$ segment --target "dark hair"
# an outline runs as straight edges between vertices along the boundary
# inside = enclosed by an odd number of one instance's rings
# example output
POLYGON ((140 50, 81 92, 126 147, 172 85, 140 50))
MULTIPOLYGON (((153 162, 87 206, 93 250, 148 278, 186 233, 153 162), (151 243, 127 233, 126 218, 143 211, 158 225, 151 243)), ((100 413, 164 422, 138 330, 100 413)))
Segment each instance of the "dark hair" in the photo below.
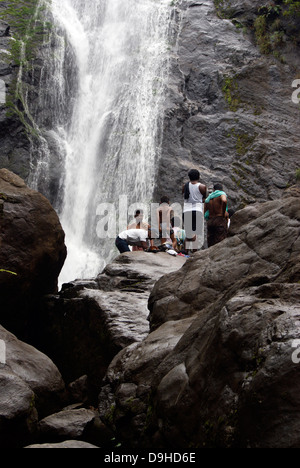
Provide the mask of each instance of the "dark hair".
POLYGON ((220 183, 215 183, 214 186, 214 190, 223 190, 223 185, 220 183))
POLYGON ((191 169, 188 173, 188 175, 191 181, 195 181, 200 179, 200 174, 198 170, 196 169, 191 169))
POLYGON ((160 202, 163 203, 169 203, 169 198, 166 196, 162 196, 160 202))
POLYGON ((134 214, 134 218, 135 217, 139 215, 143 215, 143 210, 137 209, 134 214))

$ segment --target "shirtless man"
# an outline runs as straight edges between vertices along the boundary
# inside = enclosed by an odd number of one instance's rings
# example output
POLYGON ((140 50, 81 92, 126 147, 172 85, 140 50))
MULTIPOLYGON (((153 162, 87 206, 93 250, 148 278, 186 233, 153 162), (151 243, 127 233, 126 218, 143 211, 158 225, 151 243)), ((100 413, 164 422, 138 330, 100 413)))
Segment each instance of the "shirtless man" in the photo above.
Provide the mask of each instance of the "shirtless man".
POLYGON ((205 217, 207 221, 207 238, 208 248, 222 241, 227 237, 228 229, 228 219, 229 217, 227 209, 227 197, 225 193, 221 184, 214 184, 214 192, 206 199, 204 207, 205 217))

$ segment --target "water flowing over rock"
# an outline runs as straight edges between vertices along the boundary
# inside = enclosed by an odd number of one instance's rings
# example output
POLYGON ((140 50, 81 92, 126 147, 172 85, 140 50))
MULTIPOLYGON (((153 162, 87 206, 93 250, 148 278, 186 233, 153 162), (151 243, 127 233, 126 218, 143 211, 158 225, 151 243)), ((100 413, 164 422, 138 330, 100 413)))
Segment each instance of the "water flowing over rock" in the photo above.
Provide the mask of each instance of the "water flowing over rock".
POLYGON ((38 448, 88 448, 120 446, 127 449, 158 448, 169 451, 202 448, 299 448, 300 274, 300 185, 289 188, 299 177, 299 89, 295 89, 299 76, 300 17, 290 13, 291 2, 248 0, 84 0, 26 0, 0 3, 0 446, 38 448), (198 168, 210 192, 215 181, 221 181, 234 210, 228 239, 187 259, 162 253, 130 252, 117 257, 114 240, 138 207, 149 215, 150 204, 165 195, 182 205, 181 187, 191 166, 198 168))
POLYGON ((51 40, 43 44, 44 66, 40 89, 40 101, 32 104, 34 117, 44 139, 34 142, 30 185, 48 196, 59 213, 66 235, 69 254, 61 275, 61 282, 67 282, 79 277, 88 278, 98 273, 114 256, 114 238, 117 230, 126 227, 128 219, 119 203, 121 197, 126 198, 126 203, 132 217, 135 208, 133 203, 148 204, 152 198, 156 174, 156 162, 160 156, 160 141, 163 115, 161 111, 168 68, 168 36, 171 10, 168 0, 142 2, 135 0, 128 2, 121 0, 81 1, 67 0, 62 3, 56 0, 46 4, 47 20, 52 22, 51 40), (99 233, 99 224, 108 209, 114 225, 108 233, 99 233), (54 114, 51 120, 46 119, 48 103, 52 104, 54 114))
MULTIPOLYGON (((162 194, 168 194, 173 202, 182 202, 181 187, 190 167, 197 166, 210 190, 214 181, 222 180, 232 208, 240 208, 251 203, 279 198, 286 186, 295 182, 295 172, 298 167, 299 138, 298 133, 299 115, 298 108, 291 98, 299 64, 298 41, 299 17, 283 14, 288 7, 278 1, 263 7, 259 1, 238 0, 233 2, 148 0, 143 2, 65 0, 65 2, 39 0, 32 25, 41 33, 32 60, 19 67, 10 55, 11 38, 16 39, 16 26, 10 28, 11 37, 3 36, 3 77, 12 92, 15 79, 19 84, 17 110, 10 119, 5 109, 0 107, 4 131, 0 136, 3 153, 0 157, 0 166, 12 169, 49 199, 58 213, 67 236, 69 254, 62 273, 61 282, 92 276, 114 258, 113 241, 115 231, 110 235, 99 233, 99 221, 103 221, 108 207, 114 226, 124 226, 138 203, 148 209, 151 201, 158 201, 162 194), (270 53, 262 53, 256 20, 266 20, 266 30, 261 34, 269 43, 270 53)), ((5 1, 0 9, 5 10, 5 1)))

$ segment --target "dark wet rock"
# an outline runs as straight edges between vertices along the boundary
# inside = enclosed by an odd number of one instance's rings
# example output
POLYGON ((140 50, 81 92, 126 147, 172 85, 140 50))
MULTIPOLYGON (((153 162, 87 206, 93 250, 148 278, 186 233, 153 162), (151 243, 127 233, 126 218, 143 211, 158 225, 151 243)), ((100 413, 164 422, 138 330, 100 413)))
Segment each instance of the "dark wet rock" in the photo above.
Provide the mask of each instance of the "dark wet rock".
POLYGON ((0 320, 2 325, 21 338, 30 336, 34 327, 34 310, 40 298, 47 294, 57 292, 58 276, 66 258, 66 247, 64 243, 64 233, 56 213, 47 199, 39 193, 29 188, 22 179, 5 169, 0 169, 0 198, 1 202, 0 213, 1 220, 0 229, 0 264, 1 268, 0 277, 1 305, 0 320))
POLYGON ((299 189, 288 190, 281 200, 255 205, 236 213, 232 219, 231 236, 213 247, 197 253, 178 271, 162 277, 155 285, 150 298, 152 331, 144 341, 127 347, 116 356, 109 367, 99 399, 100 416, 129 446, 160 447, 174 449, 190 447, 220 447, 283 448, 299 446, 299 385, 300 261, 300 216, 299 189))
POLYGON ((1 353, 0 372, 0 444, 2 448, 11 447, 20 447, 34 436, 36 432, 38 419, 62 408, 66 401, 66 391, 64 383, 58 369, 48 357, 29 345, 19 340, 13 335, 0 326, 1 353))
POLYGON ((63 375, 66 382, 70 382, 83 375, 87 375, 91 394, 99 392, 101 381, 113 357, 121 350, 130 344, 142 341, 149 334, 148 309, 148 300, 150 292, 157 280, 165 273, 178 270, 185 263, 186 257, 173 257, 167 253, 133 252, 120 255, 99 274, 97 278, 84 281, 80 280, 65 284, 59 294, 47 296, 43 302, 43 313, 39 315, 38 328, 39 332, 35 344, 56 362, 63 375))
MULTIPOLYGON (((179 26, 171 58, 171 67, 165 112, 162 156, 157 170, 156 197, 159 201, 161 194, 168 194, 173 202, 182 202, 181 187, 187 179, 188 170, 192 167, 199 168, 202 182, 211 189, 214 182, 221 181, 229 198, 230 208, 239 209, 250 203, 279 199, 287 185, 295 183, 295 172, 298 166, 299 142, 298 130, 299 120, 299 108, 292 101, 292 83, 297 77, 299 66, 299 52, 296 40, 291 33, 278 48, 268 55, 262 54, 254 36, 254 22, 262 5, 259 1, 240 0, 227 2, 215 2, 208 0, 200 2, 186 1, 178 5, 179 26)), ((280 15, 283 30, 290 18, 280 15)), ((293 14, 292 21, 296 26, 299 21, 293 14)))
POLYGON ((40 439, 48 442, 51 441, 58 441, 83 439, 95 420, 95 411, 84 408, 78 409, 67 409, 58 413, 52 414, 39 422, 39 435, 40 439))

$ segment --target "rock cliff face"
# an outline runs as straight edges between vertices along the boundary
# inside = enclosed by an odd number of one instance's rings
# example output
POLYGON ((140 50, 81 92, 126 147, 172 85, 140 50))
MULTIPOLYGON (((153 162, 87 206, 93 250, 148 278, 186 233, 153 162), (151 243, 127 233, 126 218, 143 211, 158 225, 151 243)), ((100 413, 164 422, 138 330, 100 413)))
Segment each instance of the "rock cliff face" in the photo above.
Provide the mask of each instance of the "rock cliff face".
POLYGON ((295 172, 299 164, 299 106, 292 102, 292 82, 296 79, 299 68, 299 36, 292 28, 291 22, 299 32, 299 18, 284 16, 280 9, 283 2, 271 2, 273 6, 263 8, 260 1, 249 2, 244 0, 223 2, 208 0, 199 2, 191 1, 178 2, 179 14, 178 35, 171 62, 170 84, 165 115, 163 154, 157 173, 156 198, 167 193, 173 201, 181 202, 181 187, 190 167, 196 167, 200 170, 203 180, 211 190, 213 182, 222 181, 230 199, 230 205, 234 208, 240 208, 250 203, 278 198, 286 187, 295 181, 295 172), (263 38, 270 45, 270 49, 260 47, 263 38), (258 29, 260 22, 265 26, 258 29))
MULTIPOLYGON (((292 182, 299 163, 299 107, 291 101, 292 85, 299 68, 299 23, 282 14, 279 1, 261 8, 260 1, 192 1, 177 2, 176 46, 172 50, 171 71, 165 113, 163 157, 158 166, 156 198, 165 193, 174 201, 181 201, 180 187, 190 166, 198 167, 209 189, 214 181, 221 180, 234 208, 250 205, 233 215, 229 239, 211 248, 197 253, 187 260, 162 254, 143 253, 123 254, 95 278, 69 283, 58 293, 57 278, 65 258, 64 234, 55 211, 42 195, 28 188, 23 180, 6 169, 0 171, 0 287, 1 291, 0 342, 0 444, 16 447, 44 442, 49 446, 78 447, 110 446, 112 436, 125 447, 136 448, 260 447, 283 448, 299 447, 299 363, 300 199, 299 186, 283 191, 292 182), (99 395, 99 408, 91 410, 89 406, 99 395)), ((35 105, 37 78, 43 66, 42 59, 33 70, 22 75, 28 82, 28 101, 16 94, 12 113, 0 106, 0 166, 11 169, 28 180, 34 126, 25 108, 28 102, 38 111, 35 105)), ((0 78, 14 91, 22 65, 11 53, 11 35, 17 34, 17 27, 2 18, 0 29, 0 78)), ((40 116, 44 129, 50 129, 49 111, 40 116)), ((54 171, 50 193, 54 200, 57 190, 54 171)), ((0 12, 8 7, 8 2, 1 2, 0 12)))
MULTIPOLYGON (((199 167, 203 181, 211 188, 214 181, 221 180, 229 196, 232 208, 240 208, 252 202, 276 199, 287 186, 295 182, 295 171, 299 165, 297 158, 299 150, 299 106, 291 101, 293 81, 298 78, 299 62, 299 16, 283 14, 289 10, 280 0, 264 6, 261 2, 244 0, 228 1, 207 0, 199 2, 187 0, 175 2, 177 30, 172 31, 170 41, 170 73, 164 113, 163 146, 162 157, 158 164, 155 197, 156 201, 166 192, 174 202, 182 201, 180 188, 190 167, 199 167)), ((37 14, 33 23, 25 17, 32 33, 27 48, 31 53, 29 63, 20 60, 15 49, 11 54, 13 40, 23 36, 7 2, 1 2, 0 10, 1 28, 0 78, 6 83, 9 108, 0 106, 1 129, 0 134, 1 149, 0 166, 12 170, 28 182, 30 178, 30 163, 37 164, 39 150, 45 143, 46 133, 48 142, 47 150, 51 155, 47 176, 48 183, 38 188, 55 206, 59 206, 59 182, 62 162, 55 143, 51 144, 51 131, 54 115, 56 120, 68 117, 70 109, 60 109, 49 93, 47 103, 42 108, 37 95, 43 92, 43 79, 51 73, 46 67, 44 51, 55 46, 55 37, 43 30, 37 14), (17 80, 20 85, 15 93, 17 80)), ((66 50, 64 75, 73 76, 71 52, 66 50)), ((37 4, 36 0, 28 0, 32 12, 37 4)), ((70 98, 64 101, 72 101, 72 93, 69 88, 70 98)), ((74 80, 69 87, 76 87, 74 80)), ((18 1, 12 3, 18 9, 18 1)))
MULTIPOLYGON (((58 207, 60 197, 59 186, 62 171, 60 150, 51 135, 52 127, 61 123, 61 119, 68 120, 70 109, 67 104, 63 103, 63 110, 55 100, 53 93, 44 91, 45 86, 50 88, 55 86, 55 82, 50 83, 49 75, 53 79, 53 71, 49 65, 49 55, 55 62, 56 50, 56 36, 52 32, 51 19, 48 15, 46 5, 38 0, 28 0, 24 2, 17 0, 0 2, 0 83, 5 89, 5 99, 0 99, 0 168, 6 168, 22 178, 32 187, 36 187, 34 175, 42 173, 39 191, 58 207), (48 161, 40 161, 40 152, 48 161), (41 99, 41 95, 48 97, 41 99)), ((75 75, 70 57, 65 57, 65 67, 64 73, 71 76, 75 75)), ((70 95, 65 101, 71 101, 70 95)))
POLYGON ((0 145, 1 149, 0 160, 0 168, 7 168, 27 181, 30 173, 30 140, 28 130, 30 129, 29 118, 26 114, 24 105, 25 95, 22 95, 22 82, 27 80, 30 81, 29 74, 23 72, 24 58, 20 40, 22 38, 25 42, 26 24, 28 27, 32 19, 33 10, 26 14, 25 9, 30 9, 30 3, 33 5, 37 3, 36 0, 29 0, 25 6, 22 2, 1 2, 0 9, 0 79, 5 88, 5 94, 1 100, 0 105, 0 145), (22 22, 18 21, 20 13, 22 16, 22 22))

